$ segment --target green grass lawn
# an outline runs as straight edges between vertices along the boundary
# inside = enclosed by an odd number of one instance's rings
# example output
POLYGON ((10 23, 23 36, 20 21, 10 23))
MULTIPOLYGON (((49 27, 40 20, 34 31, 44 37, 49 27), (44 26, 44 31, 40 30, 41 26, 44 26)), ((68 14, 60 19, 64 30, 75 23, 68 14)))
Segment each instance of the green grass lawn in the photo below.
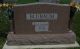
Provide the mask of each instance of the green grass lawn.
POLYGON ((0 37, 0 49, 2 49, 2 47, 3 47, 6 40, 6 38, 2 37, 0 37))
POLYGON ((33 3, 39 1, 37 0, 17 0, 17 3, 23 4, 28 3, 33 3))

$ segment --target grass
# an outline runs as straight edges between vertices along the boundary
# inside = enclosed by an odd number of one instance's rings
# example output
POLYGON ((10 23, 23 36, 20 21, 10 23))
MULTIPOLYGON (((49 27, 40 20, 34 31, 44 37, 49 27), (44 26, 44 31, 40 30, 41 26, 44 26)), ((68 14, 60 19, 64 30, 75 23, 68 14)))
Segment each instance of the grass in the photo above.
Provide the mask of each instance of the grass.
POLYGON ((60 3, 67 4, 71 2, 71 0, 60 0, 60 3))
POLYGON ((17 0, 17 3, 23 4, 27 3, 31 3, 39 1, 37 0, 17 0))
POLYGON ((2 49, 3 46, 6 40, 6 38, 2 37, 0 37, 0 49, 2 49))

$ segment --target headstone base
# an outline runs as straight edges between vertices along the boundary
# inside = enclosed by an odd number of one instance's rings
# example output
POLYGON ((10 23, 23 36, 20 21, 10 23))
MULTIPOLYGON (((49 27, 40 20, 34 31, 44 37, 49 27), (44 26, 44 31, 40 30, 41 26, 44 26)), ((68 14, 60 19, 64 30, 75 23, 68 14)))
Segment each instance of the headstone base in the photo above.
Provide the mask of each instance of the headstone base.
POLYGON ((37 48, 50 49, 50 48, 55 49, 63 49, 70 48, 79 47, 79 44, 76 42, 72 44, 65 44, 53 45, 27 45, 15 46, 8 46, 5 42, 5 44, 3 48, 4 49, 30 49, 37 48))
POLYGON ((56 34, 25 34, 27 35, 23 34, 24 35, 20 34, 15 34, 11 32, 8 34, 7 41, 7 45, 50 45, 57 44, 55 45, 60 44, 71 44, 75 43, 76 38, 74 32, 70 31, 68 33, 56 34))

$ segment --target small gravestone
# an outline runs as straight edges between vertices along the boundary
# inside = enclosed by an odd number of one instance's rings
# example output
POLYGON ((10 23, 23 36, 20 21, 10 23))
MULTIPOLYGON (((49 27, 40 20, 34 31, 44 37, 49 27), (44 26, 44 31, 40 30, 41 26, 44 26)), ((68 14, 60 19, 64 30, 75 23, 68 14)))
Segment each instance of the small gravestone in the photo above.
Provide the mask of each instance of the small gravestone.
POLYGON ((13 7, 14 13, 13 27, 12 32, 9 33, 7 39, 7 44, 10 45, 45 45, 60 44, 70 44, 75 43, 76 37, 75 39, 75 34, 70 30, 69 30, 68 26, 70 14, 70 6, 68 5, 57 4, 49 3, 30 3, 32 4, 27 4, 15 5, 14 9, 13 7))

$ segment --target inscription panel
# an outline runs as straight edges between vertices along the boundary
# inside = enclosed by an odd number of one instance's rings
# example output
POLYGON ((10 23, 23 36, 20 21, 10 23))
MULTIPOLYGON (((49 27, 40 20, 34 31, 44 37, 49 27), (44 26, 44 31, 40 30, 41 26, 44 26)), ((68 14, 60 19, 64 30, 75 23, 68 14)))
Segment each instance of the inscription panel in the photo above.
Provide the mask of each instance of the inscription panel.
POLYGON ((58 14, 56 13, 27 13, 26 16, 26 20, 56 20, 58 16, 58 14))
POLYGON ((69 6, 65 6, 52 4, 40 4, 36 3, 38 4, 31 4, 33 5, 29 4, 31 5, 16 6, 12 9, 14 9, 14 17, 15 21, 14 24, 15 22, 15 27, 14 32, 17 34, 53 34, 62 33, 66 33, 68 30, 68 25, 69 15, 69 11, 70 7, 69 6))

